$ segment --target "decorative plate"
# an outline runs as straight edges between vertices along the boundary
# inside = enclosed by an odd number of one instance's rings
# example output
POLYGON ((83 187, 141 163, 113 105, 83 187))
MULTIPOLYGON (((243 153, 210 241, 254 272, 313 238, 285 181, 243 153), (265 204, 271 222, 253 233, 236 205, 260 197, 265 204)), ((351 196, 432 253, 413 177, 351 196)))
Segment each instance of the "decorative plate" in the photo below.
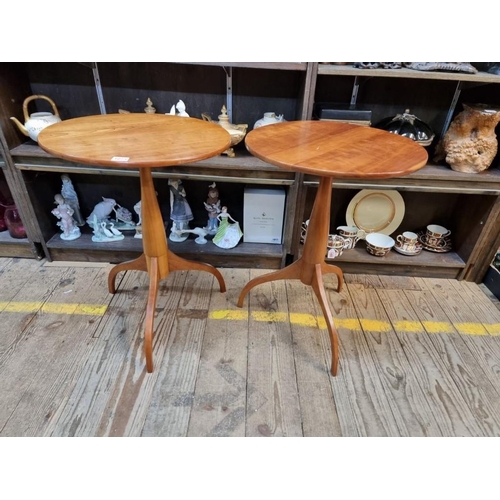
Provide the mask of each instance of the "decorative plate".
POLYGON ((352 199, 347 209, 346 216, 347 224, 351 226, 355 226, 367 232, 376 232, 388 235, 392 234, 400 225, 403 219, 405 211, 405 206, 404 201, 400 193, 395 190, 375 190, 365 189, 357 193, 352 199))

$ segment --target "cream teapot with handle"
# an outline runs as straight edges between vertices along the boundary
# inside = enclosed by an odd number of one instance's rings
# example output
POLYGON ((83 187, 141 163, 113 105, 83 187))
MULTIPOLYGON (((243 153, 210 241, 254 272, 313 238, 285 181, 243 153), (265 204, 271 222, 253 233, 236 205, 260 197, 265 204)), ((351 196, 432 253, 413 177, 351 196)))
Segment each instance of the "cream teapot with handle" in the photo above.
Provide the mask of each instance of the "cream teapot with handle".
POLYGON ((231 147, 224 151, 222 154, 227 154, 228 157, 235 157, 235 153, 233 147, 241 142, 245 136, 248 128, 248 124, 234 124, 230 123, 228 114, 227 113, 227 109, 225 105, 223 105, 221 110, 221 114, 218 116, 219 120, 218 122, 212 120, 208 114, 209 113, 201 113, 203 120, 218 124, 222 127, 229 133, 231 140, 231 147))
POLYGON ((33 95, 24 99, 23 107, 23 111, 25 123, 21 124, 17 118, 11 117, 10 119, 15 122, 21 132, 32 139, 33 141, 37 142, 39 132, 48 126, 61 121, 58 110, 53 100, 46 96, 42 95, 33 95), (54 113, 46 112, 36 112, 29 115, 28 112, 28 105, 31 101, 38 99, 43 99, 48 101, 52 106, 54 113))

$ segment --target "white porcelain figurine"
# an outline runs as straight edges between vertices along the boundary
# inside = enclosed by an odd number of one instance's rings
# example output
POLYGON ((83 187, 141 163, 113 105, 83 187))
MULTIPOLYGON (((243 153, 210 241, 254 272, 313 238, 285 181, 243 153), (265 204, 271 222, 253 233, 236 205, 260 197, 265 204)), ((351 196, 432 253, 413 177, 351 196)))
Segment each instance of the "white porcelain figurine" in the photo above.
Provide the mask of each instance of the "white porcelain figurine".
POLYGON ((174 115, 186 117, 189 117, 189 115, 186 111, 186 107, 185 103, 181 100, 179 100, 177 104, 172 106, 169 113, 165 113, 169 115, 174 115), (176 114, 176 110, 177 108, 177 112, 176 114))
POLYGON ((80 211, 79 201, 71 180, 67 174, 63 174, 61 177, 62 183, 61 194, 68 204, 70 205, 74 212, 73 217, 76 222, 78 226, 82 226, 86 223, 80 211))
POLYGON ((186 199, 186 192, 180 179, 169 179, 168 182, 170 193, 170 218, 172 221, 172 225, 171 232, 169 236, 170 241, 179 242, 185 241, 188 237, 188 234, 182 234, 182 231, 189 229, 189 221, 193 220, 194 217, 189 204, 186 199))
POLYGON ((142 239, 142 221, 141 204, 141 200, 134 205, 134 210, 138 216, 138 221, 135 227, 136 232, 134 236, 134 238, 142 239))
POLYGON ((73 218, 74 211, 61 194, 56 194, 54 198, 57 205, 57 207, 50 212, 60 220, 56 224, 64 231, 60 234, 60 238, 67 241, 76 239, 80 237, 81 233, 79 228, 76 224, 76 222, 73 218))

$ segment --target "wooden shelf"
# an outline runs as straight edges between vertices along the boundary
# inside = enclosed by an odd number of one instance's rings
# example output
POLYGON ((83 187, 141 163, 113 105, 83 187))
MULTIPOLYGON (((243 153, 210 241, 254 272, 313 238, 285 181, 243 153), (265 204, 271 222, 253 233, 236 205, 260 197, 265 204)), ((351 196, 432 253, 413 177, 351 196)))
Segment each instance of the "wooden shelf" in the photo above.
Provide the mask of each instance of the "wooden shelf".
POLYGON ((8 231, 2 231, 0 234, 0 257, 8 257, 31 258, 37 258, 28 239, 17 239, 11 237, 8 231))
MULTIPOLYGON (((295 173, 283 170, 277 167, 266 163, 251 155, 245 149, 236 151, 235 158, 230 158, 225 155, 221 155, 194 163, 165 168, 153 169, 153 177, 172 177, 172 173, 184 179, 203 180, 226 182, 239 182, 256 184, 289 185, 295 183, 295 173)), ((27 170, 68 173, 128 176, 138 177, 138 170, 132 169, 121 169, 101 167, 71 162, 57 158, 45 152, 32 140, 15 148, 10 151, 15 163, 16 168, 20 170, 27 170)))
MULTIPOLYGON (((283 255, 283 245, 248 243, 241 242, 233 249, 221 249, 210 241, 203 245, 195 243, 194 236, 183 242, 179 243, 168 241, 169 248, 178 255, 185 258, 208 263, 217 267, 251 267, 267 269, 280 269, 283 255)), ((55 234, 46 244, 53 260, 93 261, 119 263, 136 258, 142 253, 142 240, 133 237, 134 231, 124 232, 125 237, 123 240, 108 242, 93 242, 91 233, 83 233, 80 238, 66 242, 60 238, 59 234, 55 234)))
POLYGON ((377 257, 372 255, 367 252, 364 242, 359 242, 357 247, 353 249, 345 251, 341 256, 335 259, 327 259, 327 262, 338 266, 345 272, 358 272, 361 265, 364 273, 371 274, 387 274, 430 277, 438 275, 444 277, 456 279, 465 266, 465 262, 454 252, 442 253, 436 253, 424 250, 419 255, 413 256, 407 256, 400 254, 393 250, 383 257, 377 257))
POLYGON ((305 71, 307 68, 307 62, 183 62, 180 64, 186 64, 205 65, 227 67, 232 67, 253 68, 260 69, 283 70, 292 70, 305 71))
MULTIPOLYGON (((429 192, 431 191, 440 192, 496 195, 500 194, 500 169, 492 168, 476 174, 457 172, 447 166, 430 163, 426 166, 408 176, 398 178, 373 180, 347 179, 334 180, 333 187, 339 189, 393 189, 429 192)), ((314 186, 319 184, 319 178, 312 176, 306 175, 304 179, 304 185, 314 186)))
POLYGON ((472 74, 456 72, 421 71, 404 68, 398 69, 367 69, 355 68, 351 65, 328 65, 318 64, 318 75, 366 77, 408 78, 419 79, 440 80, 463 81, 482 83, 500 83, 500 76, 483 72, 472 74))

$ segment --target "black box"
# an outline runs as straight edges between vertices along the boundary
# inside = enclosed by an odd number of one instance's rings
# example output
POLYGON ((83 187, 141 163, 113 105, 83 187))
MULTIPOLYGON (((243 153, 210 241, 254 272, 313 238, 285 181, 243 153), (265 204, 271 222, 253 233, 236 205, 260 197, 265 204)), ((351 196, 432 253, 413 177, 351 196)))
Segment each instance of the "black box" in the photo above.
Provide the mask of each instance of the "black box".
POLYGON ((494 265, 490 265, 488 270, 483 280, 483 284, 494 294, 496 298, 500 300, 500 272, 494 265))
POLYGON ((371 122, 372 112, 368 107, 360 104, 351 105, 343 103, 337 103, 319 102, 314 104, 313 118, 320 120, 335 120, 351 122, 371 122))

